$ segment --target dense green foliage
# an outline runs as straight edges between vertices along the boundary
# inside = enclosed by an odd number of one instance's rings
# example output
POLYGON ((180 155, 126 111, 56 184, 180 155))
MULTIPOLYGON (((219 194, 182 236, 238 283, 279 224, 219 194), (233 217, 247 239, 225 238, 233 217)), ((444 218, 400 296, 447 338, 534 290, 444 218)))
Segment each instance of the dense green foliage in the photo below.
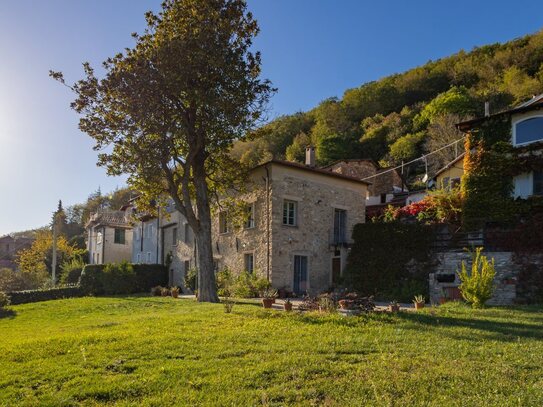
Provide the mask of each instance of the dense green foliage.
POLYGON ((264 292, 271 287, 271 283, 264 277, 260 277, 255 273, 250 273, 246 271, 236 274, 228 269, 223 269, 217 273, 217 280, 218 294, 221 296, 229 296, 239 298, 253 298, 263 296, 264 292))
POLYGON ((337 315, 312 313, 302 314, 261 309, 261 305, 239 304, 228 315, 221 304, 202 304, 189 300, 175 300, 170 297, 87 298, 12 306, 11 317, 0 318, 0 373, 0 405, 13 406, 61 405, 216 406, 292 405, 359 406, 538 406, 543 404, 543 389, 540 385, 543 374, 543 316, 537 308, 494 308, 478 310, 452 304, 415 313, 372 313, 359 317, 347 318, 337 315))
MULTIPOLYGON (((327 99, 310 111, 279 117, 257 131, 257 139, 238 143, 232 153, 244 162, 251 164, 274 157, 303 161, 303 148, 310 142, 316 146, 318 163, 323 165, 338 159, 353 158, 371 158, 384 164, 396 164, 451 142, 451 134, 457 139, 461 137, 454 129, 453 124, 469 116, 484 114, 484 101, 490 101, 492 113, 509 107, 543 91, 543 31, 502 44, 494 44, 476 48, 469 52, 462 51, 449 57, 430 62, 422 66, 347 90, 341 99, 327 99), (449 127, 443 132, 443 124, 449 127)), ((454 156, 456 150, 452 149, 431 157, 430 168, 435 171, 454 156)), ((408 171, 412 178, 423 169, 413 165, 408 171)))
POLYGON ((86 265, 81 273, 80 284, 81 288, 85 293, 97 295, 125 294, 143 292, 148 292, 152 287, 159 286, 167 286, 168 282, 168 271, 163 265, 151 264, 131 264, 125 262, 117 264, 112 263, 103 265, 86 265))
POLYGON ((432 227, 416 223, 389 222, 391 223, 368 223, 356 225, 353 232, 354 244, 350 252, 347 263, 345 285, 365 295, 374 295, 378 298, 395 299, 409 303, 415 294, 426 294, 428 289, 428 271, 423 263, 428 260, 433 236, 432 227))
POLYGON ((85 264, 81 258, 76 257, 66 262, 61 265, 61 269, 60 284, 78 284, 82 271, 85 266, 85 264))
POLYGON ((46 301, 67 298, 79 297, 83 296, 82 290, 77 285, 72 287, 63 287, 49 288, 34 290, 17 291, 8 293, 12 305, 15 305, 28 303, 46 301))
POLYGON ((458 273, 461 283, 459 287, 464 299, 475 308, 483 307, 488 300, 492 297, 494 286, 495 269, 494 264, 494 259, 490 260, 482 254, 482 247, 476 249, 473 254, 471 266, 468 271, 468 266, 462 260, 461 269, 458 273))

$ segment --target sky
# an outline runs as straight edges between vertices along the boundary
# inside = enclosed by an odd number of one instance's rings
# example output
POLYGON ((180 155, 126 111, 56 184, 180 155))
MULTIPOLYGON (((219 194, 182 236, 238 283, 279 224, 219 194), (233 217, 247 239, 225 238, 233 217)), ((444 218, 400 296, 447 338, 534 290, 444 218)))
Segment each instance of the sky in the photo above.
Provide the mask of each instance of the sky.
MULTIPOLYGON (((0 235, 47 225, 60 198, 65 206, 85 201, 88 195, 100 187, 104 194, 124 185, 125 177, 108 177, 104 169, 96 166, 96 155, 91 138, 77 129, 78 117, 68 106, 74 97, 69 90, 47 76, 50 69, 63 71, 68 83, 82 78, 81 62, 88 61, 94 66, 132 44, 131 32, 142 32, 145 27, 144 14, 146 10, 160 10, 160 0, 0 0, 0 235)), ((328 97, 341 96, 345 90, 425 63, 475 46, 507 41, 540 30, 543 26, 540 1, 468 1, 440 2, 432 0, 395 1, 337 0, 248 0, 249 8, 259 22, 261 31, 253 46, 262 53, 263 77, 270 79, 278 89, 269 106, 269 118, 310 109, 328 97)))

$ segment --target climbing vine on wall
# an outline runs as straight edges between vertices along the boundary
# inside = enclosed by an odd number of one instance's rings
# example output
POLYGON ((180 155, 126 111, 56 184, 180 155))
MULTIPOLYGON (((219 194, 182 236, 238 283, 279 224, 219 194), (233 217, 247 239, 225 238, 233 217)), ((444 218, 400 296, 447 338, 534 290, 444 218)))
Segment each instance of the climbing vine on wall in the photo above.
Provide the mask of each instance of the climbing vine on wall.
POLYGON ((465 174, 462 181, 463 211, 463 225, 465 229, 470 230, 476 229, 489 222, 509 223, 527 207, 526 202, 522 200, 515 201, 512 196, 513 188, 513 177, 522 173, 543 169, 543 157, 539 152, 542 148, 541 142, 526 147, 516 148, 511 145, 511 121, 508 115, 488 119, 470 133, 466 139, 466 153, 464 161, 465 174))

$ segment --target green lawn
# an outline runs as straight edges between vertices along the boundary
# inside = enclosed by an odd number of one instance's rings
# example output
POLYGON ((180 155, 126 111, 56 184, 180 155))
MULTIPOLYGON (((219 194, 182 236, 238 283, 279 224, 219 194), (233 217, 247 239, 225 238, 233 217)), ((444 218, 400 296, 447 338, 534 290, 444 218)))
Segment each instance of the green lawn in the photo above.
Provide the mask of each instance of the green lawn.
POLYGON ((538 309, 490 309, 475 311, 462 306, 447 306, 421 313, 377 314, 356 318, 310 314, 303 315, 264 310, 254 305, 237 305, 232 314, 224 314, 222 305, 199 304, 193 301, 154 297, 130 297, 126 298, 89 298, 52 301, 11 307, 12 313, 0 319, 0 405, 155 405, 327 405, 350 406, 361 405, 394 406, 543 406, 543 313, 538 309))

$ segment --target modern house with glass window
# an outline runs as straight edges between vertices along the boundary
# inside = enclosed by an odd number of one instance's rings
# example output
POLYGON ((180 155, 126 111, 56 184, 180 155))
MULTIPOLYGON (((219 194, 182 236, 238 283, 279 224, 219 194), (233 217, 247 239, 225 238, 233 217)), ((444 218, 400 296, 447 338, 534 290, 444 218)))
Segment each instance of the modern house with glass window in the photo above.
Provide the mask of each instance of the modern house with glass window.
POLYGON ((244 270, 268 278, 274 287, 299 294, 321 292, 330 288, 341 278, 349 250, 354 224, 365 222, 365 206, 368 183, 357 178, 314 167, 314 149, 308 146, 305 165, 281 160, 272 160, 258 166, 251 171, 247 192, 237 198, 246 204, 245 220, 234 222, 227 211, 222 211, 214 218, 213 233, 214 258, 218 269, 228 268, 235 272, 244 270))
POLYGON ((132 226, 130 222, 130 214, 125 210, 117 211, 102 211, 92 214, 86 225, 87 237, 87 247, 89 254, 89 262, 92 264, 101 264, 125 261, 131 262, 132 250, 132 226))
MULTIPOLYGON (((502 118, 505 120, 510 120, 511 128, 511 136, 510 140, 513 146, 517 148, 518 157, 533 155, 543 155, 543 93, 514 108, 494 114, 460 123, 456 125, 461 131, 466 132, 476 131, 488 118, 502 118)), ((514 198, 526 199, 532 196, 539 196, 543 195, 543 171, 535 169, 514 176, 513 181, 513 194, 514 198)))

